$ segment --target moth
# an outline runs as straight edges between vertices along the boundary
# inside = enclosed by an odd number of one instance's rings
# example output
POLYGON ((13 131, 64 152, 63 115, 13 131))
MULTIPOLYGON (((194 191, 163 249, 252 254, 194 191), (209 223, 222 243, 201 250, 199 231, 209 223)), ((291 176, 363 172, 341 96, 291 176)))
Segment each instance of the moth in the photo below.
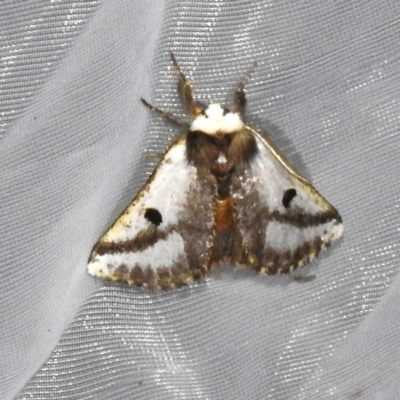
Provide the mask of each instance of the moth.
POLYGON ((314 259, 320 251, 342 235, 343 227, 339 213, 313 186, 294 169, 266 135, 246 125, 241 118, 246 102, 244 89, 249 73, 242 79, 235 90, 230 110, 216 103, 204 105, 195 100, 192 87, 172 53, 171 59, 178 76, 178 91, 193 121, 189 123, 142 100, 144 105, 164 118, 180 126, 186 133, 177 138, 166 151, 161 161, 148 180, 130 204, 93 248, 88 265, 89 274, 108 280, 117 281, 152 289, 170 289, 201 281, 211 272, 217 270, 224 264, 253 270, 263 274, 277 274, 290 273, 314 259))

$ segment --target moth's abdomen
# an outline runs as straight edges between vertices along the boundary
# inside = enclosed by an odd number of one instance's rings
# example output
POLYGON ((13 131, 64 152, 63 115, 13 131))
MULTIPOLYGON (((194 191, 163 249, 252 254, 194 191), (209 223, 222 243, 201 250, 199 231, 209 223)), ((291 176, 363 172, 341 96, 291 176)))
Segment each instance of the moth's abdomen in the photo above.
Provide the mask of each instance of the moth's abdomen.
POLYGON ((235 218, 234 203, 233 199, 229 197, 225 199, 217 199, 216 202, 215 217, 214 224, 215 230, 217 234, 228 230, 234 226, 235 222, 235 218))

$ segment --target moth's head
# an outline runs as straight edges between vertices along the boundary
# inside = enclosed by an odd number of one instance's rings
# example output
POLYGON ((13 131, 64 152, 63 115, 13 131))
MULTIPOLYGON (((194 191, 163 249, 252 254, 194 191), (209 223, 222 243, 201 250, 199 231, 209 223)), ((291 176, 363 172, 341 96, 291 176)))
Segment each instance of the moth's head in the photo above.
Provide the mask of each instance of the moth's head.
POLYGON ((219 104, 210 104, 200 112, 200 114, 195 118, 190 127, 190 131, 199 131, 209 135, 214 135, 218 133, 223 134, 228 134, 233 133, 242 129, 244 125, 238 113, 234 113, 223 107, 219 104))

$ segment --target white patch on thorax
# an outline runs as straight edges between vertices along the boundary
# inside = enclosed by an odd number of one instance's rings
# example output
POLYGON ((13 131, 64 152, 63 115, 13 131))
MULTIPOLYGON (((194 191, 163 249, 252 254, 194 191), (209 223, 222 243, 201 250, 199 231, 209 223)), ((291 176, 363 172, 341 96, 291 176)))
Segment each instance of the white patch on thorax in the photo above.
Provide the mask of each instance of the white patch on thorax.
POLYGON ((228 163, 227 162, 226 156, 222 153, 221 152, 217 160, 217 163, 222 164, 228 163))
POLYGON ((207 134, 212 135, 219 133, 232 133, 241 130, 244 126, 244 125, 239 115, 240 114, 229 112, 224 115, 224 110, 220 104, 210 104, 205 111, 205 115, 201 115, 195 118, 190 128, 191 131, 199 131, 207 134))

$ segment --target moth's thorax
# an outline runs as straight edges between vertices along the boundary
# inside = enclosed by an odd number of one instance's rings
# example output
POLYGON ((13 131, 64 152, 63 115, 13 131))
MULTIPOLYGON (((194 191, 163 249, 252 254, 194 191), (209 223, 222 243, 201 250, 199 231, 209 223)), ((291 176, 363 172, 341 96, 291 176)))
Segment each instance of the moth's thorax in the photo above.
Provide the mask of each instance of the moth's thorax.
POLYGON ((238 131, 242 129, 244 125, 241 119, 239 114, 225 111, 220 104, 211 104, 205 109, 204 113, 195 118, 191 125, 190 130, 193 131, 199 131, 210 135, 214 135, 218 133, 224 133, 229 134, 238 131))

